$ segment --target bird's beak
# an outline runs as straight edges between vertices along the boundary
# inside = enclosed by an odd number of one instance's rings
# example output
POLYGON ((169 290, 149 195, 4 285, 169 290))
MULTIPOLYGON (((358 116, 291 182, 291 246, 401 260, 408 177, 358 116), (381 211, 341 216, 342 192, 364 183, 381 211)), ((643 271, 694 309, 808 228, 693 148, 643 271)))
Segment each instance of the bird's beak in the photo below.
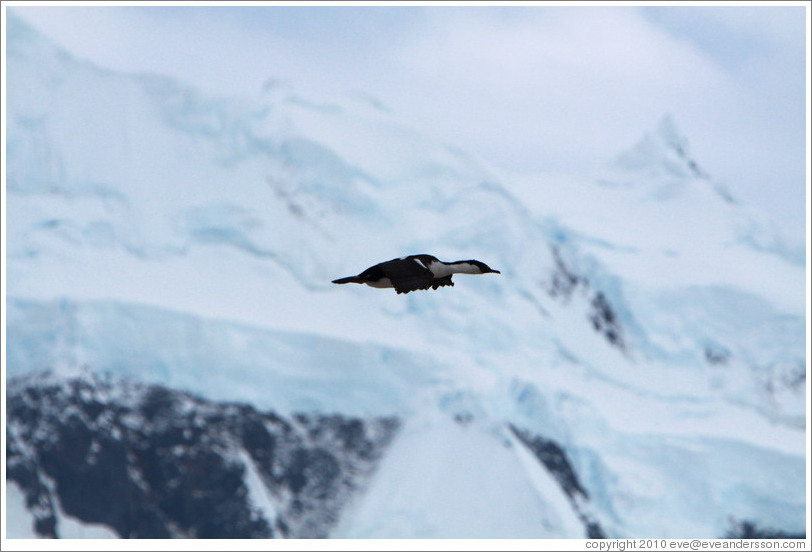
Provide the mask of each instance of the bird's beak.
POLYGON ((491 269, 491 272, 494 273, 501 274, 501 272, 499 270, 491 269))

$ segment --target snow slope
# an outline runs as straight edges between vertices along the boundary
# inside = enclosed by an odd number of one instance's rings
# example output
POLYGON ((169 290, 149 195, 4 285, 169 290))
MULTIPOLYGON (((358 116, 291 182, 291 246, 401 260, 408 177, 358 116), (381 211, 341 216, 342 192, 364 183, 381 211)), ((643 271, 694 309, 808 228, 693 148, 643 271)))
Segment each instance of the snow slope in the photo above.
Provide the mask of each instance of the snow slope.
MULTIPOLYGON (((32 515, 25 506, 25 499, 16 483, 9 483, 7 487, 7 515, 6 522, 9 533, 7 537, 11 539, 33 539, 39 536, 33 531, 33 524, 34 520, 32 515)), ((58 514, 62 531, 61 537, 71 539, 84 539, 89 538, 108 539, 117 538, 116 534, 105 526, 98 524, 85 524, 60 511, 58 514)))
POLYGON ((459 424, 450 419, 416 419, 406 427, 382 463, 376 481, 356 510, 345 515, 344 524, 334 535, 339 538, 495 538, 565 538, 583 535, 583 526, 568 503, 566 496, 553 479, 533 458, 527 462, 531 477, 522 461, 526 448, 479 424, 459 424))
POLYGON ((241 400, 282 412, 306 411, 400 416, 415 421, 393 446, 364 501, 353 508, 339 534, 358 536, 584 536, 573 503, 549 492, 545 477, 504 429, 508 423, 553 440, 563 448, 589 495, 589 511, 609 537, 709 537, 725 535, 738 520, 793 533, 805 531, 805 247, 786 238, 754 210, 741 204, 702 171, 670 118, 597 174, 576 181, 543 177, 521 182, 443 144, 433 142, 402 118, 358 97, 311 100, 284 86, 270 86, 255 98, 217 98, 166 77, 113 73, 74 59, 11 15, 7 27, 7 372, 14 375, 56 367, 68 371, 78 366, 186 389, 217 400, 241 400), (456 287, 404 296, 360 286, 334 286, 329 281, 401 255, 424 252, 449 260, 477 258, 502 271, 501 275, 455 276, 456 287), (452 450, 466 451, 470 467, 457 472, 452 450))

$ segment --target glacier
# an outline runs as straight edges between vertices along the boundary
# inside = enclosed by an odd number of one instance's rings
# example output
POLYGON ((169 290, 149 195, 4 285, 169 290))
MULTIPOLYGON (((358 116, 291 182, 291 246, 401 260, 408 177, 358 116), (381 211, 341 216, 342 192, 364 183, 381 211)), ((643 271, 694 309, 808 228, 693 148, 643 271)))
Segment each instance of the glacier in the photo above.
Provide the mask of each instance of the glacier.
MULTIPOLYGON (((217 97, 164 76, 120 74, 75 58, 10 13, 7 21, 6 220, 6 378, 52 370, 70 377, 81 369, 177 388, 217 401, 238 401, 291 416, 298 412, 400 418, 405 423, 364 492, 348 507, 331 536, 351 538, 584 538, 586 519, 597 523, 606 537, 724 537, 742 522, 788 534, 806 534, 806 243, 783 235, 756 207, 744 205, 702 169, 672 117, 665 116, 649 133, 594 174, 579 176, 513 176, 431 138, 404 118, 361 96, 307 99, 290 86, 271 82, 254 97, 217 97), (454 288, 402 296, 369 288, 332 286, 330 280, 396 256, 426 252, 445 260, 479 258, 503 273, 495 278, 459 277, 454 288), (573 499, 510 427, 550 440, 564 452, 589 500, 573 499)), ((272 510, 250 469, 252 497, 272 510)))

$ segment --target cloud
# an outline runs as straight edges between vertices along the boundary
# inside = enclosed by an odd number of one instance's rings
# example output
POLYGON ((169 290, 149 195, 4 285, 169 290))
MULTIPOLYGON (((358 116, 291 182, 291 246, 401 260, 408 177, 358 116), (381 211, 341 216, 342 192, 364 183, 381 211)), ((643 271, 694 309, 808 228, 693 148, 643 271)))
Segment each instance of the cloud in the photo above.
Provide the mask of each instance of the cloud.
POLYGON ((426 120, 442 122, 444 128, 457 128, 458 138, 474 136, 481 154, 487 147, 497 152, 503 162, 524 170, 562 169, 598 163, 619 152, 617 144, 634 140, 666 112, 707 108, 734 93, 734 82, 693 48, 660 33, 634 10, 560 8, 532 17, 496 24, 478 13, 452 18, 437 18, 424 33, 397 54, 400 63, 415 84, 421 104, 409 108, 427 112, 426 120))

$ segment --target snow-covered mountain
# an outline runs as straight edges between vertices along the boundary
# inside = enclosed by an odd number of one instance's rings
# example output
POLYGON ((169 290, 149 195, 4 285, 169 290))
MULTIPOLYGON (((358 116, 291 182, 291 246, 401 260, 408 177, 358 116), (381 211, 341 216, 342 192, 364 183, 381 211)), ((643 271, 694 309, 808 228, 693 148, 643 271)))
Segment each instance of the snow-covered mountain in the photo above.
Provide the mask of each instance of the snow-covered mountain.
POLYGON ((160 386, 100 378, 87 371, 67 380, 52 374, 38 374, 13 382, 8 393, 8 476, 17 490, 24 490, 24 499, 34 519, 17 525, 17 530, 34 530, 44 536, 73 536, 70 528, 108 532, 108 536, 155 538, 184 537, 217 538, 325 537, 349 497, 363 485, 376 461, 398 427, 396 418, 363 420, 323 415, 300 415, 287 419, 240 404, 217 404, 160 386))
POLYGON ((170 536, 205 536, 188 518, 217 515, 182 501, 188 492, 214 496, 225 491, 200 485, 193 472, 213 462, 237 496, 226 516, 249 511, 245 536, 420 537, 700 537, 805 534, 806 474, 805 244, 782 237, 774 226, 707 175, 670 117, 597 174, 578 179, 512 177, 431 139, 408 122, 362 96, 313 100, 272 81, 257 98, 217 98, 162 76, 117 74, 75 59, 10 14, 7 29, 7 340, 9 466, 11 515, 23 520, 21 534, 64 535, 90 522, 92 535, 147 536, 130 526, 79 508, 63 477, 130 477, 106 483, 138 490, 145 498, 121 508, 139 508, 170 536), (424 251, 445 260, 477 258, 502 271, 502 275, 455 276, 456 287, 409 294, 329 283, 383 260, 424 251), (281 431, 306 453, 262 467, 262 451, 241 442, 250 424, 261 424, 274 439, 281 431), (292 470, 317 487, 336 464, 347 489, 294 506, 298 497, 275 478, 280 470, 292 470), (370 441, 376 453, 360 460, 341 443, 332 424, 390 428, 370 441), (159 458, 161 469, 173 471, 172 454, 178 459, 177 494, 151 495, 143 454, 159 458), (171 398, 170 428, 155 422, 145 412, 153 393, 171 398), (114 472, 92 469, 101 453, 125 455, 114 472), (302 459, 318 448, 334 460, 305 469, 302 459), (324 522, 300 531, 298 506, 324 522), (218 459, 197 454, 210 443, 218 459))

